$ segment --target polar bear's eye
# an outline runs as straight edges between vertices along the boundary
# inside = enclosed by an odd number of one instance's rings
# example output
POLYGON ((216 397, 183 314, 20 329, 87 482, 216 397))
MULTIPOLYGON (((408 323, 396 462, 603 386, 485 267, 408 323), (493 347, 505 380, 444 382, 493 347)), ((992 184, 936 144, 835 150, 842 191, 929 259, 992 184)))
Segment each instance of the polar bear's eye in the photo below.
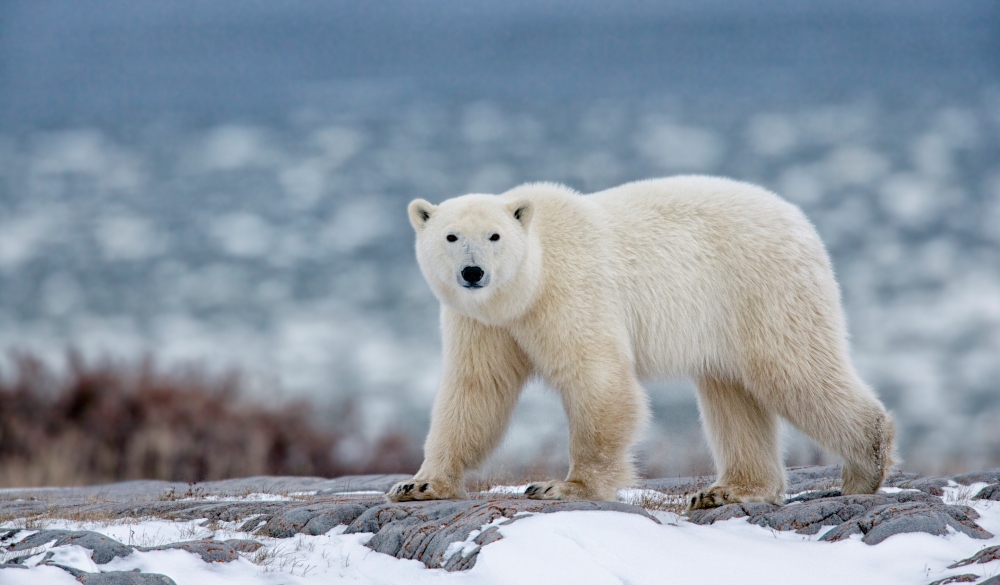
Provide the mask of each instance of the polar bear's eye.
POLYGON ((498 241, 500 239, 500 235, 496 233, 493 233, 489 239, 494 242, 498 241))
POLYGON ((450 234, 446 236, 447 241, 449 242, 453 242, 457 241, 458 237, 453 234, 450 234))

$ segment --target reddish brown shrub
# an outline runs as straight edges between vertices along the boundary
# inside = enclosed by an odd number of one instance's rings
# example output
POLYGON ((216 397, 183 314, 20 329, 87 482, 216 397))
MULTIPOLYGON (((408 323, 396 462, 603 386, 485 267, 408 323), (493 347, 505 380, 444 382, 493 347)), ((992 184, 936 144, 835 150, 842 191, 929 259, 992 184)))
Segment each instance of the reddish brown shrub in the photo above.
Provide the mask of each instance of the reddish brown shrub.
POLYGON ((301 401, 270 409, 243 396, 239 374, 214 375, 194 366, 163 370, 148 358, 136 364, 124 364, 107 359, 88 364, 75 353, 68 354, 66 373, 57 373, 29 354, 17 354, 12 357, 12 373, 0 380, 0 486, 74 485, 143 478, 190 482, 258 475, 304 475, 329 477, 357 473, 414 472, 420 460, 407 437, 387 435, 374 442, 364 441, 350 402, 334 410, 336 420, 321 426, 314 419, 315 406, 301 401), (366 456, 345 461, 338 448, 345 440, 366 456))

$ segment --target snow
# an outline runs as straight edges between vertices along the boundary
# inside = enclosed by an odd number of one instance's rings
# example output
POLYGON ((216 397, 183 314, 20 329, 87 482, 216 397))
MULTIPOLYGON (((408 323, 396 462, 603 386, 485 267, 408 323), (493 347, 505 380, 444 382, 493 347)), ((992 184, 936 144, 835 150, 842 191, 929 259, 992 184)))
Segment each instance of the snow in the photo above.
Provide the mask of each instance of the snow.
POLYGON ((53 555, 50 562, 87 572, 100 572, 100 567, 92 560, 92 551, 83 547, 76 545, 66 545, 52 549, 53 555))
MULTIPOLYGON (((383 496, 385 492, 377 490, 358 490, 356 491, 349 491, 337 492, 336 496, 383 496)), ((303 493, 303 495, 315 495, 316 491, 311 494, 307 493, 303 493)), ((297 495, 295 494, 289 494, 292 495, 297 495)))
POLYGON ((213 495, 181 498, 177 501, 214 501, 225 502, 248 501, 255 501, 259 502, 268 501, 289 501, 293 500, 296 494, 307 495, 314 495, 315 491, 311 492, 298 492, 286 496, 282 495, 256 492, 240 496, 221 496, 213 495))
POLYGON ((5 585, 79 585, 79 582, 68 573, 55 567, 47 566, 42 566, 30 570, 12 569, 4 569, 0 570, 0 581, 5 585))
POLYGON ((514 495, 522 495, 530 484, 522 484, 524 485, 512 486, 494 486, 488 489, 485 493, 492 494, 516 496, 514 495))
MULTIPOLYGON (((475 566, 470 571, 449 573, 441 569, 428 569, 417 561, 397 559, 364 547, 371 534, 345 534, 343 525, 319 536, 299 535, 284 539, 253 537, 265 547, 229 563, 204 563, 199 556, 179 549, 136 553, 103 565, 94 565, 87 550, 76 546, 40 547, 40 552, 51 551, 61 563, 86 571, 141 571, 168 575, 179 585, 238 583, 250 585, 286 583, 305 585, 344 581, 366 584, 396 583, 517 584, 576 582, 591 584, 720 582, 840 584, 844 583, 923 584, 954 574, 975 573, 984 578, 1000 573, 1000 561, 948 570, 947 565, 1000 542, 1000 537, 980 541, 958 533, 943 537, 920 533, 897 535, 875 546, 863 544, 857 536, 838 542, 818 542, 819 536, 777 531, 734 519, 707 526, 696 525, 673 513, 654 511, 661 524, 634 514, 600 511, 574 511, 530 515, 506 526, 496 522, 503 539, 482 547, 475 566)), ((149 520, 108 525, 67 521, 52 521, 45 528, 94 530, 126 543, 148 546, 211 537, 221 540, 248 536, 236 530, 238 523, 224 523, 213 531, 202 520, 178 522, 149 520)), ((1000 503, 969 499, 982 485, 945 487, 945 501, 973 506, 980 514, 979 525, 1000 536, 1000 503)), ((0 581, 3 585, 76 582, 53 567, 37 566, 30 569, 0 569, 0 581)), ((449 548, 448 554, 468 555, 476 548, 472 540, 488 525, 449 548)), ((623 490, 624 501, 655 501, 648 490, 623 490)), ((523 488, 508 487, 510 493, 523 488)))
MULTIPOLYGON (((202 526, 203 520, 179 522, 159 519, 147 519, 140 521, 120 521, 112 524, 97 522, 84 522, 65 520, 51 520, 44 523, 44 530, 86 530, 101 533, 127 545, 152 547, 176 542, 208 538, 212 537, 212 531, 202 526)), ((225 538, 247 538, 245 533, 238 536, 228 536, 225 538)), ((19 534, 17 541, 27 537, 29 533, 19 534)))

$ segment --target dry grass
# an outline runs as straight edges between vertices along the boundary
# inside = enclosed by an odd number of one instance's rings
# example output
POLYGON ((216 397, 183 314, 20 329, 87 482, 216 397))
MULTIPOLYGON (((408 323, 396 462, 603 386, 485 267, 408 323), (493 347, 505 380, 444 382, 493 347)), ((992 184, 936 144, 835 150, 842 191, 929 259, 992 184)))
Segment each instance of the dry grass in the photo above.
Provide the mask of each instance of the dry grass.
POLYGON ((960 484, 959 486, 945 488, 945 495, 943 498, 946 503, 954 505, 972 506, 976 503, 973 498, 980 488, 960 484))
POLYGON ((413 472, 419 464, 418 444, 403 435, 389 434, 375 441, 364 441, 352 404, 342 404, 329 424, 318 424, 315 405, 299 401, 271 409, 244 398, 239 374, 214 375, 194 365, 165 371, 148 358, 136 363, 121 363, 106 359, 89 364, 75 353, 68 354, 65 373, 58 373, 40 360, 26 354, 13 354, 11 371, 0 380, 0 486, 81 485, 135 479, 156 479, 191 482, 257 475, 301 475, 334 477, 347 474, 413 472), (364 445, 368 455, 362 464, 344 461, 337 449, 344 441, 364 445))
POLYGON ((304 577, 316 568, 303 559, 303 553, 315 553, 316 542, 312 539, 294 538, 290 542, 286 541, 270 546, 261 547, 256 551, 244 556, 259 567, 262 573, 276 572, 281 573, 287 573, 304 577))
POLYGON ((172 487, 161 495, 159 499, 161 501, 175 501, 187 499, 197 499, 205 497, 206 493, 202 487, 198 487, 193 483, 188 485, 187 489, 184 491, 179 493, 172 487))

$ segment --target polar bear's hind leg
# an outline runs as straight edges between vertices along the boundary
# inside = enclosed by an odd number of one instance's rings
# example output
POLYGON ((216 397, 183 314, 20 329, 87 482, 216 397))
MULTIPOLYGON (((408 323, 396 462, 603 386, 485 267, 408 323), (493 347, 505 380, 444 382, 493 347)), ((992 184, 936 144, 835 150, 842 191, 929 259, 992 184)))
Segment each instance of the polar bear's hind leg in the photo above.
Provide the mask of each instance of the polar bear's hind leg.
POLYGON ((843 457, 842 490, 844 494, 870 494, 877 491, 895 463, 894 440, 894 424, 891 416, 871 390, 854 372, 849 363, 845 360, 828 360, 825 366, 792 378, 771 378, 768 384, 758 386, 754 394, 797 428, 825 448, 843 457))

